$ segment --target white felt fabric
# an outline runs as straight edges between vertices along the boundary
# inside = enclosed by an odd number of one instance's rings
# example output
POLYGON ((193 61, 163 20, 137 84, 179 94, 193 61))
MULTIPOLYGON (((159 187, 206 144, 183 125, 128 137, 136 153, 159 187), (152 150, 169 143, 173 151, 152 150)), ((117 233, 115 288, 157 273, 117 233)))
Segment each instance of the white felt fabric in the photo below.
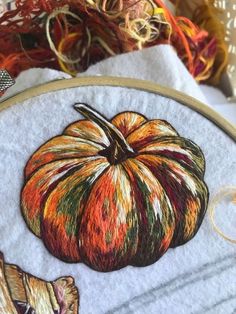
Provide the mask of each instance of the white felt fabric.
POLYGON ((168 45, 162 45, 131 53, 129 53, 117 56, 114 58, 110 58, 92 66, 86 71, 85 75, 112 75, 116 76, 138 78, 156 82, 156 83, 182 91, 201 101, 206 102, 206 98, 204 96, 195 80, 192 77, 183 64, 172 47, 168 45))
MULTIPOLYGON (((176 53, 172 47, 167 45, 161 45, 143 50, 116 56, 100 62, 92 66, 84 73, 77 75, 79 76, 92 75, 105 75, 127 77, 142 79, 156 82, 156 83, 182 91, 201 101, 206 102, 206 100, 198 85, 186 69, 181 60, 177 57, 176 53)), ((62 72, 51 70, 48 73, 48 69, 31 69, 21 73, 13 87, 7 91, 3 98, 5 98, 28 87, 56 79, 67 78, 71 76, 62 72)))
MULTIPOLYGON (((128 267, 112 273, 98 273, 81 264, 66 264, 53 257, 45 248, 41 240, 35 237, 27 228, 20 214, 20 193, 23 182, 23 169, 29 157, 39 146, 52 137, 61 133, 68 124, 82 117, 72 109, 72 103, 80 101, 90 104, 110 118, 117 113, 127 110, 137 111, 151 118, 167 119, 181 135, 195 141, 202 149, 206 158, 206 173, 205 178, 212 196, 223 185, 236 185, 236 146, 234 141, 211 122, 184 106, 172 100, 153 94, 125 88, 101 87, 82 87, 42 95, 12 107, 0 113, 0 178, 1 193, 0 200, 0 250, 4 252, 7 261, 16 263, 25 270, 45 279, 51 280, 63 275, 73 275, 80 290, 80 313, 85 314, 116 313, 161 313, 165 314, 208 313, 224 313, 228 314, 236 312, 236 260, 235 247, 221 239, 212 229, 208 216, 205 217, 203 224, 195 238, 184 246, 169 250, 157 263, 144 268, 128 267)), ((221 205, 217 222, 224 225, 226 229, 236 225, 236 220, 231 217, 231 212, 221 205)), ((57 78, 56 71, 32 70, 21 75, 19 81, 26 82, 31 75, 39 73, 44 81, 57 78)), ((171 74, 165 75, 161 73, 155 77, 163 76, 162 83, 168 84, 165 79, 171 80, 171 74)), ((151 67, 143 72, 159 72, 153 62, 151 67)), ((182 80, 185 81, 185 75, 182 71, 182 80)), ((138 78, 145 78, 139 73, 138 78)), ((191 84, 195 88, 192 80, 191 84)))

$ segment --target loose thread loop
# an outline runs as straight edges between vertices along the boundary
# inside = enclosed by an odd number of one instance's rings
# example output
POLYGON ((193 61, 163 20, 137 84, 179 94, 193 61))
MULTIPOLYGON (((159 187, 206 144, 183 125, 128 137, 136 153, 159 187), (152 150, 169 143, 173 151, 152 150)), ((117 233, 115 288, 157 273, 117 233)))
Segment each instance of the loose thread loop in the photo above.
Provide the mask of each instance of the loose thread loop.
POLYGON ((231 202, 234 204, 236 204, 236 186, 233 186, 229 187, 225 187, 220 190, 213 198, 210 203, 209 208, 209 214, 210 220, 214 230, 215 230, 217 234, 218 234, 227 241, 232 243, 235 244, 236 244, 236 239, 233 239, 226 235, 217 225, 215 221, 215 211, 217 206, 221 201, 224 197, 228 196, 232 196, 232 198, 231 202))
POLYGON ((236 194, 233 198, 232 203, 236 205, 236 194))
MULTIPOLYGON (((79 57, 73 60, 68 58, 67 56, 62 53, 56 48, 54 43, 51 37, 50 32, 50 21, 55 18, 59 15, 61 14, 68 15, 72 17, 81 23, 82 22, 81 18, 77 15, 69 11, 69 7, 67 6, 63 6, 65 7, 55 9, 47 18, 46 23, 46 35, 49 45, 51 49, 59 59, 60 60, 65 63, 70 64, 74 64, 80 62, 81 58, 82 57, 79 57)), ((89 31, 86 27, 86 32, 88 35, 89 31)), ((90 38, 89 35, 88 38, 90 38)))

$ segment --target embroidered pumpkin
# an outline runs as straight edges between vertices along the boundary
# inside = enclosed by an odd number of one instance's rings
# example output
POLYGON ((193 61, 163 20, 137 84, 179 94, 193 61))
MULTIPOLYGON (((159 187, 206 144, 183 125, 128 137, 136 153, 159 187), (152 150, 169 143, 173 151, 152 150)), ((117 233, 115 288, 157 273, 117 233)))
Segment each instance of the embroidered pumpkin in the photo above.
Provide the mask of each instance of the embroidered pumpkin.
POLYGON ((148 120, 143 116, 134 112, 123 112, 114 117, 110 122, 86 104, 76 104, 75 108, 88 119, 73 123, 59 136, 53 138, 40 147, 31 157, 25 168, 25 185, 22 191, 21 200, 22 212, 28 226, 35 235, 41 238, 50 252, 58 258, 67 262, 82 262, 99 271, 109 271, 122 268, 128 265, 145 266, 156 262, 168 249, 184 244, 196 234, 203 219, 208 204, 208 189, 203 180, 205 165, 204 157, 199 147, 190 140, 180 137, 173 127, 167 122, 162 120, 148 120))

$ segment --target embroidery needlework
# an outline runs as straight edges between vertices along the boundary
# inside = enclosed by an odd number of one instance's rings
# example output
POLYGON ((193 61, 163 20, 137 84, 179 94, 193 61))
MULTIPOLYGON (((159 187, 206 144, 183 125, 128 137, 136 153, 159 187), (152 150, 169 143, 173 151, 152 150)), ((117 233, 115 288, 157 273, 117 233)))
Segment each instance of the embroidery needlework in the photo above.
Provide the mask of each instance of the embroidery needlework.
POLYGON ((167 250, 184 244, 195 236, 203 220, 208 205, 208 189, 204 181, 205 163, 204 155, 199 147, 189 139, 181 137, 167 121, 155 119, 151 120, 136 112, 122 112, 109 121, 94 109, 86 104, 76 104, 74 108, 87 119, 70 124, 62 134, 51 139, 40 147, 30 158, 25 168, 25 181, 21 196, 22 214, 30 230, 43 241, 48 250, 56 257, 66 262, 82 262, 96 270, 104 272, 120 269, 128 265, 139 266, 147 266, 157 261, 167 250))
POLYGON ((65 313, 70 314, 78 314, 79 298, 78 290, 75 286, 74 281, 72 277, 62 277, 54 281, 50 282, 45 281, 25 272, 17 266, 5 263, 3 255, 0 251, 0 301, 1 299, 0 310, 1 313, 21 314, 43 314, 50 313, 61 314, 65 313))

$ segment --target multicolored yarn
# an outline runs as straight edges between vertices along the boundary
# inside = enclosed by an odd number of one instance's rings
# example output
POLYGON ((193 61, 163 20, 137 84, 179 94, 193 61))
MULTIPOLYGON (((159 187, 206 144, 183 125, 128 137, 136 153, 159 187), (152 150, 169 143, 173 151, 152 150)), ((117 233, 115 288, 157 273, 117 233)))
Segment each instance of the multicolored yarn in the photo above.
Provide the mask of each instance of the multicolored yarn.
MULTIPOLYGON (((216 50, 216 54, 214 60, 213 59, 207 64, 206 62, 206 70, 211 72, 210 77, 208 73, 207 83, 214 85, 218 85, 221 79, 222 73, 226 72, 227 66, 229 62, 229 48, 226 42, 226 29, 224 25, 221 21, 223 12, 215 6, 217 5, 216 0, 210 0, 206 1, 202 0, 187 0, 183 1, 177 0, 171 0, 176 5, 177 11, 177 15, 183 15, 185 16, 201 29, 207 31, 211 38, 215 38, 216 42, 216 46, 212 47, 209 47, 209 52, 212 48, 216 50)), ((206 51, 203 51, 203 57, 198 58, 203 62, 208 59, 203 58, 206 51)), ((201 80, 204 80, 204 72, 203 77, 201 80)))
POLYGON ((25 182, 21 196, 22 213, 29 228, 34 234, 42 239, 49 251, 58 258, 67 262, 84 262, 92 268, 104 272, 119 269, 128 265, 145 266, 155 262, 171 247, 176 247, 187 242, 195 236, 201 224, 206 211, 208 200, 208 189, 204 182, 205 160, 200 148, 190 140, 180 137, 176 131, 168 122, 161 120, 150 120, 135 112, 124 112, 117 115, 110 121, 86 104, 76 104, 75 108, 87 119, 76 122, 67 127, 62 135, 56 136, 40 147, 30 158, 25 169, 25 182))
POLYGON ((5 68, 15 77, 22 71, 31 67, 48 67, 62 70, 73 75, 85 70, 92 64, 111 56, 164 43, 173 45, 181 59, 185 64, 192 75, 199 81, 204 81, 211 77, 214 70, 220 69, 218 73, 221 74, 224 68, 221 63, 216 66, 215 59, 218 52, 218 39, 213 32, 204 31, 204 23, 199 27, 188 19, 183 17, 174 17, 162 0, 82 0, 78 1, 72 0, 15 0, 16 8, 6 12, 0 17, 0 68, 5 68))

